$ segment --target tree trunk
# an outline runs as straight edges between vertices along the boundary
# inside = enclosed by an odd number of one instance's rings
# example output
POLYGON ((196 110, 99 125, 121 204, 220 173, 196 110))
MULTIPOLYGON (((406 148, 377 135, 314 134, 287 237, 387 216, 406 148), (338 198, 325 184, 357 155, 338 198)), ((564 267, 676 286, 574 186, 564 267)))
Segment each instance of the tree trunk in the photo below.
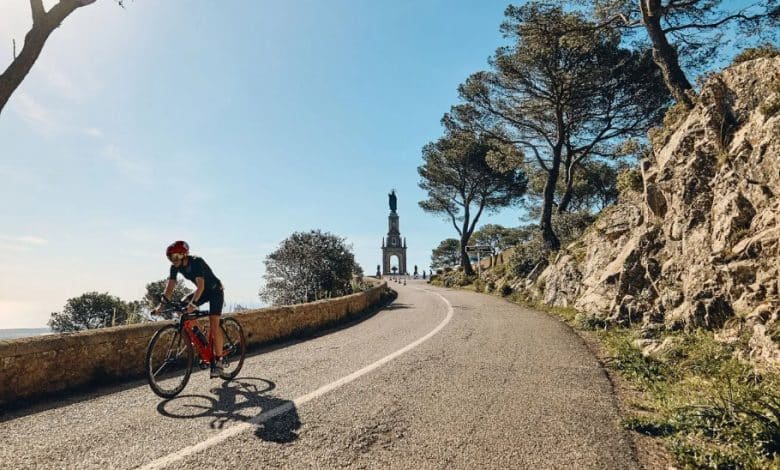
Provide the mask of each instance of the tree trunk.
POLYGON ((566 165, 565 182, 565 190, 563 195, 559 203, 557 210, 558 214, 564 213, 568 211, 568 207, 571 202, 572 198, 573 187, 574 169, 573 165, 566 165))
POLYGON ((461 265, 464 269, 464 273, 469 276, 473 276, 475 273, 471 264, 468 254, 465 249, 468 240, 461 240, 461 265))
POLYGON ((33 7, 33 25, 26 35, 24 45, 20 53, 12 62, 0 77, 0 114, 12 94, 27 75, 39 56, 46 41, 53 30, 57 28, 66 17, 82 4, 75 0, 62 0, 47 13, 43 13, 42 7, 37 8, 33 7))
POLYGON ((549 171, 543 194, 543 209, 540 224, 543 239, 547 248, 556 251, 560 248, 560 242, 552 227, 552 209, 554 198, 556 183, 559 175, 560 157, 559 152, 554 152, 553 161, 549 171))
POLYGON ((543 207, 540 225, 543 240, 546 248, 555 251, 559 250, 560 246, 560 241, 554 231, 552 225, 552 209, 554 197, 560 170, 562 149, 566 140, 563 118, 563 111, 559 108, 556 112, 556 123, 558 135, 557 141, 552 150, 552 161, 548 171, 548 175, 543 192, 543 207))
POLYGON ((471 201, 470 198, 464 198, 465 203, 463 225, 461 233, 460 248, 461 265, 464 269, 464 273, 469 276, 474 276, 474 271, 466 251, 466 247, 470 238, 469 228, 470 218, 470 214, 469 205, 471 201))
POLYGON ((652 43, 653 59, 660 69, 665 83, 677 102, 682 104, 689 109, 693 107, 693 102, 687 93, 692 87, 680 65, 676 50, 668 41, 661 25, 662 8, 660 0, 640 0, 640 7, 645 28, 652 43))

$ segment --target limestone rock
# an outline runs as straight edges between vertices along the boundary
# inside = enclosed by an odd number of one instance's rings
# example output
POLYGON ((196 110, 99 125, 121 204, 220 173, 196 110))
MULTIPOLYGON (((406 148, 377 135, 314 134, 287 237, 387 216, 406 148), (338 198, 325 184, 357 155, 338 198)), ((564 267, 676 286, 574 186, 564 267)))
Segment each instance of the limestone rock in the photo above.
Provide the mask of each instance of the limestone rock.
MULTIPOLYGON (((641 194, 626 192, 616 206, 606 209, 576 244, 577 256, 568 251, 540 273, 530 286, 534 297, 550 305, 572 305, 577 309, 606 321, 689 329, 698 328, 721 329, 733 318, 748 319, 753 331, 751 359, 780 362, 776 319, 780 302, 780 153, 780 113, 765 117, 759 107, 775 93, 771 89, 780 78, 780 57, 757 59, 737 64, 709 78, 703 86, 695 107, 672 129, 665 130, 666 136, 640 164, 644 188, 641 194)), ((660 346, 647 337, 643 345, 649 355, 660 346)))

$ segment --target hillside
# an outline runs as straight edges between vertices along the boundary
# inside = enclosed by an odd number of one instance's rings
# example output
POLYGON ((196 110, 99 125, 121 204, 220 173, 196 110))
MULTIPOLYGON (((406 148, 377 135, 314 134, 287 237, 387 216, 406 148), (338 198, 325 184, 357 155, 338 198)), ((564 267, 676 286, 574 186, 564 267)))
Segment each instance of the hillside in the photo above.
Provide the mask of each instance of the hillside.
MULTIPOLYGON (((694 108, 688 114, 674 109, 668 114, 664 127, 651 132, 652 152, 640 162, 641 174, 637 174, 634 190, 624 190, 620 203, 606 210, 579 240, 560 251, 554 261, 535 279, 513 280, 513 288, 527 291, 533 299, 551 306, 570 306, 599 322, 641 325, 644 330, 723 329, 725 337, 746 326, 751 332, 749 357, 760 362, 780 363, 780 290, 779 286, 780 236, 780 78, 780 57, 758 59, 738 64, 708 78, 694 108)), ((646 350, 658 346, 649 338, 646 350)))

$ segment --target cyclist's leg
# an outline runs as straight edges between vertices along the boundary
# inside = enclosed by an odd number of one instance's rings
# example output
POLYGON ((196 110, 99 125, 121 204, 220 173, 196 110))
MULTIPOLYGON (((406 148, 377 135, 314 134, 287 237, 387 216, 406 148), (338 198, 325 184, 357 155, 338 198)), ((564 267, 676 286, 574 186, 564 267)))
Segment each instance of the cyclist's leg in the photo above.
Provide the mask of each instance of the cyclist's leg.
POLYGON ((224 346, 224 340, 221 328, 219 323, 224 303, 224 294, 222 289, 219 289, 210 296, 209 303, 209 312, 210 330, 213 335, 213 340, 214 352, 218 360, 221 358, 224 346))

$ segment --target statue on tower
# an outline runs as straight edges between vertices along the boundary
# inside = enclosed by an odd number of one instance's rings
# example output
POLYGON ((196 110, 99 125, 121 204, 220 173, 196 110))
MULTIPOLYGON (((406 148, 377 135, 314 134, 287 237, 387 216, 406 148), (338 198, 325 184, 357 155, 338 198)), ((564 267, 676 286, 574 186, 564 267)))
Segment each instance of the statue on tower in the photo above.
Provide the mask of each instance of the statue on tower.
POLYGON ((389 205, 392 212, 396 212, 397 208, 397 198, 395 194, 395 190, 393 189, 389 195, 389 205))

